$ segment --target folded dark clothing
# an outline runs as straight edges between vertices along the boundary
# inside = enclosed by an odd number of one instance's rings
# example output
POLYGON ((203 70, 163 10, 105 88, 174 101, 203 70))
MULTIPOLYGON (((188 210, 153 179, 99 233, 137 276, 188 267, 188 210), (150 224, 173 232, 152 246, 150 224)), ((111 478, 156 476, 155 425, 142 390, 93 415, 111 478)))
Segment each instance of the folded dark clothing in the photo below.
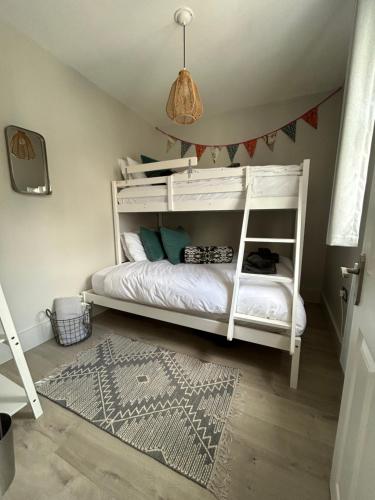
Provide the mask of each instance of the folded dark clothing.
POLYGON ((252 265, 247 262, 244 262, 242 270, 244 273, 259 274, 276 274, 276 267, 275 263, 271 262, 267 267, 260 268, 252 265))
POLYGON ((276 262, 278 262, 278 254, 274 254, 267 249, 259 249, 259 252, 251 252, 247 257, 243 265, 243 272, 247 273, 258 274, 276 274, 276 262))
POLYGON ((271 259, 264 258, 259 255, 260 254, 252 253, 247 257, 246 262, 250 265, 257 268, 262 269, 267 268, 273 265, 274 261, 271 259))
POLYGON ((272 252, 271 251, 269 248, 258 248, 258 251, 256 252, 251 252, 250 255, 258 255, 264 259, 270 260, 275 263, 278 263, 279 261, 279 254, 272 252))

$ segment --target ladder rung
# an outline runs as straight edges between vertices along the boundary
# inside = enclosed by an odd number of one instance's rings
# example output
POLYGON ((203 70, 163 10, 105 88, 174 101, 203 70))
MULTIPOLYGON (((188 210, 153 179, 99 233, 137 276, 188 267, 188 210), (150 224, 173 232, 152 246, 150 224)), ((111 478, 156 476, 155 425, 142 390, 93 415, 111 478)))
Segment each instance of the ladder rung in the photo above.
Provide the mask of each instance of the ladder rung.
POLYGON ((248 237, 243 240, 246 242, 256 242, 275 243, 289 243, 291 244, 296 242, 297 241, 293 238, 258 238, 248 237))
POLYGON ((7 338, 5 336, 1 336, 0 334, 0 344, 6 342, 7 342, 7 338))
POLYGON ((278 328, 286 329, 290 329, 291 327, 291 323, 282 321, 259 317, 245 314, 237 313, 234 314, 234 319, 240 321, 242 321, 254 323, 261 325, 268 326, 272 326, 278 328))
POLYGON ((259 274, 247 273, 241 272, 239 276, 242 279, 261 278, 270 281, 275 282, 286 283, 290 283, 294 280, 291 277, 274 274, 259 274))

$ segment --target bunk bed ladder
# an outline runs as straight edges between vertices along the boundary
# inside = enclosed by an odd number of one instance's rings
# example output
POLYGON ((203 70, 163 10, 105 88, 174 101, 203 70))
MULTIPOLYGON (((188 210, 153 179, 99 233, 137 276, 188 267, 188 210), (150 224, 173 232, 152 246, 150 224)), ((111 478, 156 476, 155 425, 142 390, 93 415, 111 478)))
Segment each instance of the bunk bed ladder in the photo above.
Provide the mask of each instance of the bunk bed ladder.
POLYGON ((245 202, 239 247, 238 258, 236 267, 230 312, 227 333, 227 340, 233 340, 235 318, 237 309, 237 305, 243 261, 244 256, 247 232, 249 219, 251 196, 250 181, 247 168, 246 175, 246 179, 247 183, 246 190, 245 202))
POLYGON ((4 376, 0 374, 0 411, 12 415, 24 407, 29 402, 35 418, 39 418, 43 413, 41 405, 35 389, 33 381, 25 358, 24 353, 9 310, 1 285, 0 286, 0 319, 5 334, 0 336, 0 343, 7 343, 9 347, 18 370, 22 383, 23 387, 16 384, 4 376))
MULTIPOLYGON (((296 316, 301 272, 302 254, 304 232, 308 177, 309 171, 309 163, 308 160, 303 163, 303 175, 299 176, 298 195, 298 203, 296 209, 296 215, 295 238, 253 238, 247 237, 250 209, 251 211, 251 195, 250 182, 247 187, 239 249, 238 259, 236 268, 227 334, 227 340, 233 340, 235 321, 251 322, 259 325, 274 327, 288 331, 290 335, 289 351, 292 356, 292 378, 291 385, 296 387, 296 377, 298 374, 300 339, 296 339, 296 316), (277 275, 256 275, 258 279, 260 277, 276 282, 292 283, 292 304, 291 321, 286 322, 246 315, 237 312, 238 297, 241 279, 245 278, 249 279, 249 273, 242 273, 242 269, 246 242, 261 242, 294 244, 294 263, 293 278, 277 275), (297 369, 293 370, 293 363, 297 369)), ((246 178, 251 179, 250 174, 246 178)))

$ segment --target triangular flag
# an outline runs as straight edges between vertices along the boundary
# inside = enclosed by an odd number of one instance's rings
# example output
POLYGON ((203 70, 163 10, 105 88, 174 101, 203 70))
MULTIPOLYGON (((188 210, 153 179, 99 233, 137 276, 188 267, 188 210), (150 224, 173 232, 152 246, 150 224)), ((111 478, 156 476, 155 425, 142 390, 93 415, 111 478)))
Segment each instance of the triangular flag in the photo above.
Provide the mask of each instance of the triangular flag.
POLYGON ((239 144, 232 144, 226 146, 228 154, 229 157, 231 162, 233 163, 233 161, 239 146, 239 144))
POLYGON ((195 144, 196 155, 199 162, 199 160, 203 154, 207 146, 199 144, 195 144))
POLYGON ((301 118, 310 125, 316 129, 318 128, 318 107, 314 108, 305 113, 301 118))
POLYGON ((276 141, 277 131, 275 131, 273 132, 262 137, 262 138, 271 151, 273 151, 275 142, 276 141))
POLYGON ((215 164, 221 151, 221 146, 215 146, 210 148, 211 156, 213 163, 215 164))
POLYGON ((257 139, 253 139, 248 141, 247 140, 244 144, 244 148, 245 147, 251 159, 254 155, 257 143, 257 139))
POLYGON ((187 152, 191 145, 192 144, 184 141, 181 141, 181 158, 183 158, 187 152))
POLYGON ((294 142, 295 142, 296 136, 296 122, 295 120, 282 127, 281 130, 294 142))
POLYGON ((173 146, 176 142, 177 139, 173 137, 169 136, 167 138, 166 152, 170 152, 169 151, 173 146))

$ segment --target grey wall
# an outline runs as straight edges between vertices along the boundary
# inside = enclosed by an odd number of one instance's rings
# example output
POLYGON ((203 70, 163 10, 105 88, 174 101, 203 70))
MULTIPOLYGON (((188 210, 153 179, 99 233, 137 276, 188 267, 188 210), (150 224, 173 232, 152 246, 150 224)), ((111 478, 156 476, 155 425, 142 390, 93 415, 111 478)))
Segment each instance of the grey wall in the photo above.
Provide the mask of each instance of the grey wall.
MULTIPOLYGON (((291 164, 299 163, 305 158, 311 158, 311 166, 306 225, 306 230, 301 288, 306 300, 319 301, 323 286, 326 251, 325 241, 338 135, 342 96, 341 91, 319 108, 319 126, 317 131, 301 120, 297 125, 297 140, 294 144, 283 132, 279 132, 274 152, 270 151, 263 141, 259 140, 254 157, 250 160, 244 147, 240 146, 234 161, 239 162, 244 165, 291 164)), ((236 142, 259 136, 276 128, 299 116, 323 99, 328 94, 317 94, 279 103, 249 108, 204 119, 189 127, 172 126, 165 131, 191 142, 215 144, 236 142)), ((210 153, 207 149, 200 161, 199 167, 213 167, 210 153)), ((230 163, 226 150, 223 148, 216 166, 225 166, 230 163)), ((274 220, 288 232, 289 224, 284 222, 284 217, 275 215, 274 220)), ((179 142, 168 153, 171 158, 179 155, 179 142)), ((186 156, 196 154, 192 147, 186 156)), ((225 230, 222 224, 217 231, 225 230)))
POLYGON ((11 189, 6 153, 4 135, 0 135, 0 281, 3 287, 18 331, 30 330, 44 319, 41 311, 50 306, 54 297, 75 294, 88 287, 90 275, 97 270, 114 262, 114 252, 110 181, 119 177, 116 160, 119 156, 144 152, 151 155, 159 153, 160 138, 153 128, 124 106, 98 89, 76 72, 62 64, 46 51, 1 23, 0 28, 1 75, 0 84, 0 128, 13 124, 42 133, 46 141, 50 176, 53 194, 47 197, 37 197, 18 194, 11 189))

